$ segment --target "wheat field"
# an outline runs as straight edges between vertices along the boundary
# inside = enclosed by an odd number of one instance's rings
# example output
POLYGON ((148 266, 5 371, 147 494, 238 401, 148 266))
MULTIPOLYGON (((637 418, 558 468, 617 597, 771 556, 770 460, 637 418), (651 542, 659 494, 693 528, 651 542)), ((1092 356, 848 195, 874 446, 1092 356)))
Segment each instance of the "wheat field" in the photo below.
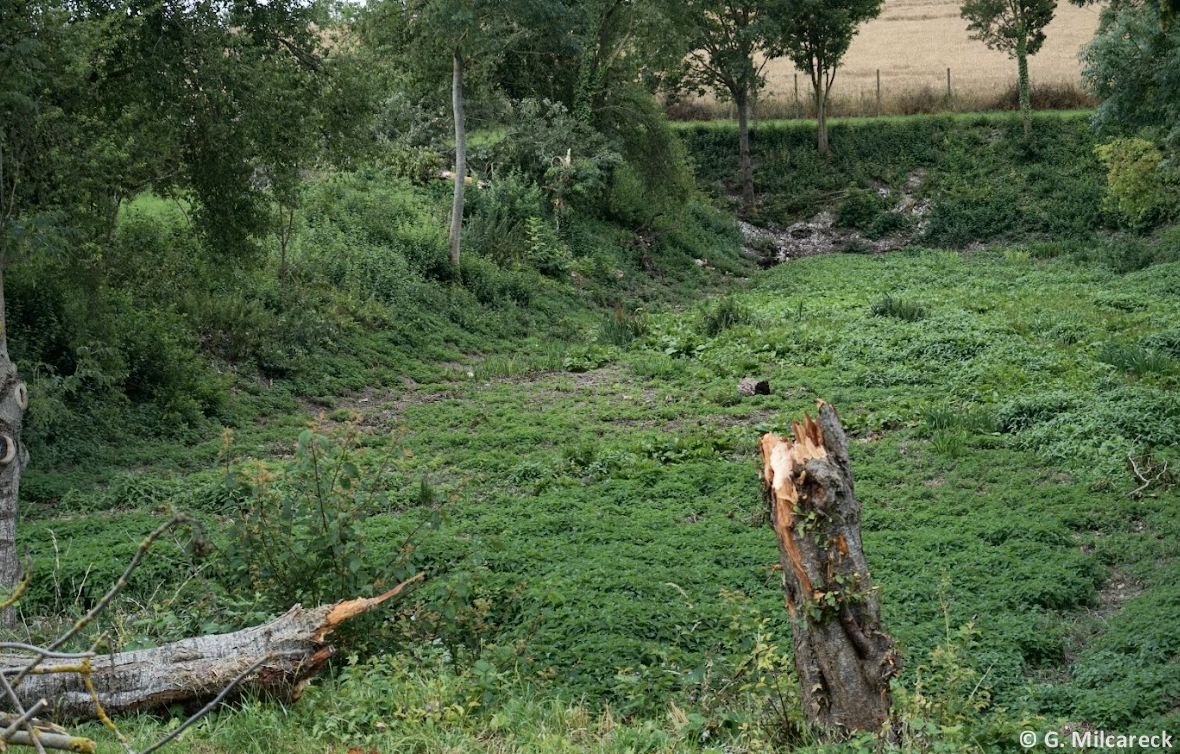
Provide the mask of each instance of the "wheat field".
MULTIPOLYGON (((967 22, 960 17, 960 3, 955 0, 886 0, 881 16, 863 26, 848 53, 836 79, 833 95, 840 98, 875 97, 877 69, 881 71, 883 96, 887 98, 926 87, 945 92, 948 66, 952 74, 952 86, 956 95, 983 96, 1000 93, 1010 87, 1016 76, 1016 64, 1003 53, 995 52, 967 35, 967 22)), ((1035 85, 1077 84, 1080 80, 1079 49, 1092 38, 1098 24, 1099 6, 1076 7, 1062 0, 1047 33, 1047 41, 1039 53, 1030 59, 1030 75, 1035 85)), ((794 66, 789 60, 778 59, 768 65, 768 85, 764 97, 781 100, 794 99, 794 66)), ((800 75, 801 96, 807 97, 806 78, 800 75)))

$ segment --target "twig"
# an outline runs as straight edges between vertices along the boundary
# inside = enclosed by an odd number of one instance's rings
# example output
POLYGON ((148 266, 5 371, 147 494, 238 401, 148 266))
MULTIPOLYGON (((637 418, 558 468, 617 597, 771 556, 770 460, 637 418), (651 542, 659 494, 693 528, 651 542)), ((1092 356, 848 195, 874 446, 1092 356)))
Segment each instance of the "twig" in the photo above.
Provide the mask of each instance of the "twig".
POLYGON ((19 600, 27 590, 31 583, 32 577, 31 558, 26 558, 25 575, 23 579, 17 586, 11 594, 0 603, 0 611, 9 608, 19 600))
POLYGON ((8 742, 21 726, 26 724, 38 713, 48 705, 47 699, 42 698, 15 720, 4 730, 0 734, 0 740, 8 742))
POLYGON ((115 584, 93 608, 68 631, 49 645, 48 649, 54 650, 60 647, 76 635, 88 625, 101 613, 126 585, 129 578, 141 562, 147 551, 156 540, 175 525, 189 522, 189 517, 182 515, 176 515, 170 520, 149 534, 141 543, 134 557, 115 584))

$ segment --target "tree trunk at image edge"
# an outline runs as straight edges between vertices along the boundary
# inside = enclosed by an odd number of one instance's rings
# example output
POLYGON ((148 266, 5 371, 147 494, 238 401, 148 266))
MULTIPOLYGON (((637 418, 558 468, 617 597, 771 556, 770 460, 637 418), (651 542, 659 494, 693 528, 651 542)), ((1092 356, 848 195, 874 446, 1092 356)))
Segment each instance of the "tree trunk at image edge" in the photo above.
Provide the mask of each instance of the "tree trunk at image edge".
POLYGON ((464 62, 461 54, 457 49, 453 55, 453 80, 452 93, 456 148, 454 195, 450 231, 450 260, 453 266, 458 267, 460 263, 460 245, 465 193, 467 147, 466 143, 464 105, 464 62))
POLYGON ((1030 83, 1028 64, 1028 38, 1026 33, 1022 33, 1019 37, 1017 43, 1017 54, 1019 85, 1019 104, 1023 121, 1024 133, 1026 137, 1031 136, 1031 116, 1030 83))
POLYGON ((746 93, 737 93, 734 98, 737 109, 739 133, 739 157, 742 187, 742 198, 743 210, 748 212, 753 209, 755 198, 754 194, 748 123, 748 97, 746 93))
POLYGON ((892 637, 880 630, 879 604, 862 546, 860 505, 855 497, 846 437, 834 408, 819 400, 817 419, 793 423, 794 442, 770 433, 763 436, 760 443, 770 516, 778 540, 784 592, 792 626, 796 668, 800 679, 804 711, 809 721, 828 736, 839 736, 858 730, 880 730, 889 718, 891 702, 889 683, 901 668, 892 637))
MULTIPOLYGON (((15 538, 20 478, 30 456, 21 441, 23 419, 28 399, 27 388, 17 375, 17 371, 8 354, 6 334, 6 319, 3 294, 2 259, 0 259, 0 589, 7 591, 16 586, 21 579, 21 567, 15 546, 15 538)), ((7 610, 0 618, 0 622, 10 626, 15 619, 15 611, 7 610)))

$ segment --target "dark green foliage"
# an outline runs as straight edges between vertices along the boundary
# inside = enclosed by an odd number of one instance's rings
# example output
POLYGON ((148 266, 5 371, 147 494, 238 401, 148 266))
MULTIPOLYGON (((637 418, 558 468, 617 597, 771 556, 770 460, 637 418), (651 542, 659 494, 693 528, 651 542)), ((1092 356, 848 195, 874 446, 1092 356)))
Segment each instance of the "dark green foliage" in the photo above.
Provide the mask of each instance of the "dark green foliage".
MULTIPOLYGON (((1020 135, 1020 120, 1011 116, 944 116, 840 122, 831 124, 832 156, 822 160, 810 147, 815 127, 796 123, 762 124, 753 142, 756 186, 761 201, 751 220, 782 227, 831 207, 834 195, 843 195, 849 185, 885 185, 896 191, 906 190, 911 178, 919 196, 931 199, 923 243, 957 247, 977 242, 1022 238, 1032 234, 1058 238, 1083 237, 1107 226, 1102 208, 1106 175, 1093 151, 1094 139, 1084 115, 1035 115, 1036 129, 1027 145, 1020 135)), ((715 123, 679 127, 700 176, 719 194, 734 187, 734 173, 729 158, 730 126, 715 123)))
POLYGON ((865 230, 866 236, 876 239, 899 233, 904 233, 910 230, 912 226, 911 218, 903 212, 890 210, 879 214, 865 230))
POLYGON ((1100 129, 1109 134, 1134 136, 1145 132, 1173 147, 1180 143, 1180 74, 1180 56, 1180 23, 1161 23, 1159 4, 1152 2, 1118 2, 1103 8, 1098 33, 1082 53, 1084 83, 1101 101, 1095 120, 1100 129))
POLYGON ((866 230, 870 228, 882 214, 887 206, 887 200, 876 191, 864 189, 850 189, 836 207, 835 219, 838 226, 866 230))
POLYGON ((846 241, 840 251, 847 254, 871 254, 875 252, 875 247, 869 242, 861 238, 854 237, 846 241))

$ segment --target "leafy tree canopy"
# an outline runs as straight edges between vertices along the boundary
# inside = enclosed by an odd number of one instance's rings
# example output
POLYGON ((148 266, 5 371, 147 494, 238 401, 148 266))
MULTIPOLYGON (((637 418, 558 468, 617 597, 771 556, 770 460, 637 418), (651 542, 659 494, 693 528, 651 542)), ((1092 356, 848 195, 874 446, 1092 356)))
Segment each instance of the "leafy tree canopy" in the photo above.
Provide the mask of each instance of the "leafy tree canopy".
POLYGON ((1035 55, 1042 47, 1046 38, 1045 29, 1054 17, 1057 0, 965 0, 962 6, 962 16, 969 21, 968 30, 973 38, 982 41, 993 49, 1013 55, 1017 52, 1022 37, 1027 36, 1026 54, 1035 55))

